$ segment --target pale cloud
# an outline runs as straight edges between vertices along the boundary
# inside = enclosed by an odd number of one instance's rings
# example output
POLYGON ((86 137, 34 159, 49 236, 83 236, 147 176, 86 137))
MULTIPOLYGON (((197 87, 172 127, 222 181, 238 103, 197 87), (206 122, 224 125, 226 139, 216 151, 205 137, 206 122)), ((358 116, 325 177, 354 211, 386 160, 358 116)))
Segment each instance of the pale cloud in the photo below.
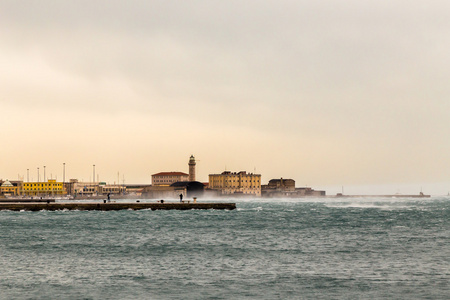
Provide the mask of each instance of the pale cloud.
POLYGON ((1 156, 11 156, 14 148, 15 162, 1 167, 4 177, 50 160, 57 164, 70 157, 78 167, 73 167, 74 176, 80 177, 93 161, 110 167, 104 169, 105 178, 115 178, 115 169, 126 169, 131 181, 146 182, 151 173, 167 169, 183 169, 191 152, 201 157, 200 177, 207 181, 207 174, 219 172, 224 168, 259 170, 265 180, 275 177, 289 177, 314 185, 435 182, 445 182, 449 177, 441 171, 450 168, 447 118, 450 69, 448 28, 450 24, 450 4, 446 1, 197 1, 1 1, 0 6, 0 102, 6 115, 0 121, 5 137, 17 146, 0 149, 1 156), (59 138, 42 137, 41 133, 50 127, 59 138), (38 145, 34 152, 29 145, 38 145))

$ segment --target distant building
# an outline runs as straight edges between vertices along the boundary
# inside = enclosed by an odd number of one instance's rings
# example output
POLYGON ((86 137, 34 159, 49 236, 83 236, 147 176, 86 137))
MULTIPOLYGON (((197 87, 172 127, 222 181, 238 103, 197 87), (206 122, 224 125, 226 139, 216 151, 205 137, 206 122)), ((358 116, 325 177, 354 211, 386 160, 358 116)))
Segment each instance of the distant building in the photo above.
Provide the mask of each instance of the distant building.
POLYGON ((295 188, 295 180, 291 179, 285 179, 282 178, 278 179, 273 179, 269 181, 268 185, 262 185, 262 196, 270 198, 293 198, 309 196, 317 196, 315 197, 325 196, 325 191, 316 191, 311 188, 307 187, 295 188))
POLYGON ((308 187, 302 187, 300 188, 296 188, 295 190, 298 196, 306 196, 317 197, 326 196, 326 191, 316 190, 313 189, 308 187))
POLYGON ((70 181, 65 183, 65 187, 67 194, 76 197, 92 197, 106 195, 110 194, 111 196, 116 195, 116 196, 121 195, 125 195, 127 192, 127 188, 125 185, 115 184, 108 184, 105 182, 80 182, 76 179, 70 179, 70 181))
POLYGON ((99 189, 99 184, 96 182, 80 182, 76 179, 70 179, 69 183, 65 183, 65 187, 68 195, 71 195, 75 197, 81 196, 82 197, 86 197, 97 196, 99 193, 100 187, 99 189))
POLYGON ((204 191, 204 184, 196 181, 189 181, 187 182, 177 182, 172 184, 171 187, 173 187, 176 189, 182 190, 183 191, 183 195, 187 197, 200 197, 203 195, 204 191))
POLYGON ((0 196, 16 196, 20 195, 20 190, 21 186, 20 184, 16 182, 12 182, 8 180, 4 181, 0 181, 0 196))
POLYGON ((54 179, 50 179, 46 182, 24 182, 23 184, 22 191, 23 195, 30 196, 49 196, 64 195, 65 191, 63 186, 63 182, 58 182, 54 179))
POLYGON ((98 194, 105 195, 109 195, 107 194, 114 195, 124 195, 127 190, 127 189, 124 185, 114 184, 113 185, 107 184, 104 182, 100 182, 98 188, 98 194))
POLYGON ((281 178, 279 179, 274 179, 270 180, 267 186, 268 189, 274 189, 280 191, 295 191, 295 180, 291 179, 285 179, 281 178))
POLYGON ((150 186, 150 184, 127 184, 125 188, 126 188, 126 192, 129 197, 134 197, 132 196, 141 197, 145 189, 145 188, 150 186))
POLYGON ((157 186, 169 186, 174 183, 176 182, 185 181, 189 181, 189 175, 185 173, 181 172, 161 172, 152 175, 152 185, 157 186))
POLYGON ((165 199, 163 200, 172 199, 179 199, 179 194, 183 194, 183 196, 186 196, 186 192, 184 187, 180 189, 179 187, 170 186, 164 185, 151 185, 153 186, 148 186, 143 189, 142 193, 142 197, 146 199, 165 199))
POLYGON ((234 194, 250 195, 261 196, 261 174, 254 174, 243 171, 236 173, 226 171, 220 174, 209 174, 209 190, 216 190, 223 195, 234 194))

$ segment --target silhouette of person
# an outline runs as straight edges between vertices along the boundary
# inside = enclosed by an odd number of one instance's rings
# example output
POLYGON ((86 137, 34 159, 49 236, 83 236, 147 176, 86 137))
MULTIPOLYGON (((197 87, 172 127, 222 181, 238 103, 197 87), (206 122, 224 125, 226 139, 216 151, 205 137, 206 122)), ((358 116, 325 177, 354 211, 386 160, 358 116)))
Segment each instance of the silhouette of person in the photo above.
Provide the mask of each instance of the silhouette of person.
POLYGON ((182 202, 183 198, 183 194, 181 194, 179 195, 180 199, 180 202, 182 202))

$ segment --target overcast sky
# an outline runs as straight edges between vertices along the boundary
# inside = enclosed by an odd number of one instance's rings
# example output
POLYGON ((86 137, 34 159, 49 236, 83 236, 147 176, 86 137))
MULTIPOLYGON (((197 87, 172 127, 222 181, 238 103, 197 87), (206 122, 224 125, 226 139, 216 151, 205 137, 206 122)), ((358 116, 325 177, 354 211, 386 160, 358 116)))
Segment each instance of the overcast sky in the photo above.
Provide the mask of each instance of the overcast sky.
POLYGON ((279 177, 295 179, 298 186, 318 188, 348 187, 373 186, 371 192, 418 193, 421 186, 428 187, 424 192, 442 194, 450 190, 450 1, 391 0, 345 1, 322 0, 234 1, 197 0, 183 1, 91 1, 36 1, 0 0, 0 93, 1 115, 0 178, 13 180, 30 172, 30 179, 37 180, 37 167, 46 166, 47 176, 62 178, 62 164, 66 162, 66 178, 92 179, 94 163, 100 180, 112 183, 117 180, 117 174, 128 183, 150 183, 151 174, 163 171, 187 171, 190 154, 197 156, 198 180, 207 181, 210 173, 245 170, 262 174, 263 182, 279 177), (389 186, 390 190, 373 190, 374 186, 389 186))

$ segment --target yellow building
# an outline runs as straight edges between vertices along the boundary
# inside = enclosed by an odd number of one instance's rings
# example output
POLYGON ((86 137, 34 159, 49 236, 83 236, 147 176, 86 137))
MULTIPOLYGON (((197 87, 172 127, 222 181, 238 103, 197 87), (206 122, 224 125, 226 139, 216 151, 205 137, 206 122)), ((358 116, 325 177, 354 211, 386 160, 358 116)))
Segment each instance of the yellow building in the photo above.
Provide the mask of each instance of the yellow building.
POLYGON ((30 196, 38 196, 51 195, 49 196, 56 195, 61 195, 65 194, 62 182, 57 182, 53 179, 50 179, 46 182, 24 182, 23 185, 23 195, 30 196))
POLYGON ((20 190, 18 184, 16 183, 14 184, 12 183, 8 180, 7 180, 0 184, 0 195, 5 196, 17 196, 20 194, 20 190))
POLYGON ((250 195, 261 196, 261 174, 254 174, 250 173, 248 174, 244 171, 236 173, 226 171, 221 174, 209 174, 209 189, 216 190, 220 191, 221 194, 241 194, 250 195))

